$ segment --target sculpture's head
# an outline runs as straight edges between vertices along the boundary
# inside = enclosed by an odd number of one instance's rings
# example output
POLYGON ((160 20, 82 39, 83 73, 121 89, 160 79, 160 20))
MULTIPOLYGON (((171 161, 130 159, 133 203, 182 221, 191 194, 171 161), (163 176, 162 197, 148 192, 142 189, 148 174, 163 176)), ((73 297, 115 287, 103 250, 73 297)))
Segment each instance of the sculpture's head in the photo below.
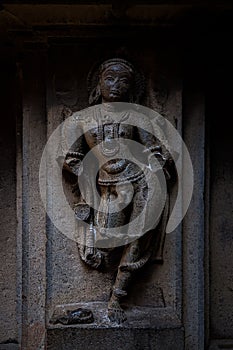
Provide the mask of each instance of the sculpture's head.
POLYGON ((133 88, 134 78, 134 70, 131 64, 125 61, 121 60, 108 60, 101 65, 99 73, 99 85, 100 93, 102 98, 102 102, 130 102, 130 92, 133 88))
POLYGON ((118 58, 114 58, 103 62, 97 70, 92 70, 89 74, 88 81, 88 85, 90 94, 89 99, 89 104, 91 105, 102 102, 137 102, 135 96, 135 91, 137 96, 140 96, 143 89, 143 77, 135 69, 133 65, 129 62, 123 59, 118 58))

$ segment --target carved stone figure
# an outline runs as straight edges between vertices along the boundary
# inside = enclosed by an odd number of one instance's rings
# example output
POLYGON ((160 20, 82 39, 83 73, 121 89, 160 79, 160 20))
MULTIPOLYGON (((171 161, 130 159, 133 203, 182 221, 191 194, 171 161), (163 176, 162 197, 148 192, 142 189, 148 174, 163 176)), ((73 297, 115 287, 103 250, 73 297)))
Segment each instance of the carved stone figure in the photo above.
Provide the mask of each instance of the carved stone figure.
POLYGON ((164 193, 160 181, 159 172, 163 172, 168 183, 174 176, 174 165, 169 153, 160 140, 147 131, 153 129, 147 116, 138 113, 135 105, 130 109, 124 110, 121 105, 115 102, 140 102, 140 97, 143 93, 144 81, 142 74, 137 71, 132 64, 122 59, 114 58, 104 62, 97 70, 91 71, 88 78, 90 95, 89 100, 90 105, 98 104, 93 113, 86 111, 86 117, 81 117, 74 115, 73 124, 77 118, 82 135, 67 153, 65 159, 64 169, 78 177, 82 174, 85 180, 86 192, 89 199, 88 204, 81 192, 78 183, 74 189, 79 199, 74 208, 77 220, 82 221, 88 224, 78 233, 83 235, 82 240, 78 245, 81 259, 92 268, 101 269, 107 261, 107 257, 113 249, 109 246, 108 228, 119 228, 118 235, 112 238, 113 248, 124 244, 116 276, 108 306, 108 316, 111 321, 121 323, 126 320, 126 316, 120 304, 120 300, 127 295, 128 289, 134 274, 151 259, 162 252, 164 240, 164 234, 168 213, 169 193, 164 193), (86 169, 82 162, 87 152, 92 149, 95 160, 99 166, 96 181, 90 180, 91 166, 86 169), (125 140, 133 140, 143 145, 144 169, 139 167, 136 160, 141 154, 132 154, 124 143, 125 140), (159 212, 156 224, 153 228, 145 229, 148 216, 153 216, 153 212, 159 212), (100 199, 97 209, 89 204, 95 202, 93 186, 98 188, 100 199), (134 221, 142 212, 142 208, 146 209, 135 226, 134 221), (86 128, 87 121, 92 120, 92 128, 86 128), (158 208, 164 199, 164 204, 160 212, 158 208), (113 204, 117 206, 117 210, 111 210, 113 204), (120 152, 119 148, 123 148, 124 158, 120 152), (151 191, 153 200, 148 200, 151 191), (160 165, 160 171, 156 166, 157 161, 160 165), (135 127, 135 117, 139 122, 135 127), (148 186, 148 177, 152 185, 148 186))

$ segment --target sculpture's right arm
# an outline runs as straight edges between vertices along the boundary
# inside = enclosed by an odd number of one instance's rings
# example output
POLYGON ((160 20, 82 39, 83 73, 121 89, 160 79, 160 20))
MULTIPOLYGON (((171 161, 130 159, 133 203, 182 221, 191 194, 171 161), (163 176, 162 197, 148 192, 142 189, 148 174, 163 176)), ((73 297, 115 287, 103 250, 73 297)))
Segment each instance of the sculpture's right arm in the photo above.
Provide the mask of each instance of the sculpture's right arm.
POLYGON ((80 152, 74 151, 70 151, 66 154, 65 159, 63 166, 63 169, 68 171, 78 176, 80 175, 83 169, 82 166, 82 160, 84 156, 84 154, 80 152))
POLYGON ((82 130, 82 126, 80 122, 74 116, 65 121, 62 131, 62 152, 64 158, 63 169, 77 176, 81 174, 82 170, 82 161, 85 155, 85 151, 86 147, 85 137, 82 130))

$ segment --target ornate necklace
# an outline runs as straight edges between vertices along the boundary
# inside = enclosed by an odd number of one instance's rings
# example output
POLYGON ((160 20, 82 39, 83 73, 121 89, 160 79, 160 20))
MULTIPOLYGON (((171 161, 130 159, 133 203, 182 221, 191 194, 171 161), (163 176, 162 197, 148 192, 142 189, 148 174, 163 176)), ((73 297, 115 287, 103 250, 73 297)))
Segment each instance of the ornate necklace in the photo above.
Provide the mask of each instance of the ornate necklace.
POLYGON ((102 112, 100 108, 96 110, 97 113, 96 118, 98 125, 97 138, 98 144, 100 144, 101 153, 106 157, 110 157, 114 156, 119 152, 120 146, 119 137, 120 139, 119 129, 121 122, 127 119, 129 114, 128 111, 124 111, 120 117, 116 119, 120 120, 116 123, 113 118, 110 114, 110 113, 106 111, 103 116, 102 112))

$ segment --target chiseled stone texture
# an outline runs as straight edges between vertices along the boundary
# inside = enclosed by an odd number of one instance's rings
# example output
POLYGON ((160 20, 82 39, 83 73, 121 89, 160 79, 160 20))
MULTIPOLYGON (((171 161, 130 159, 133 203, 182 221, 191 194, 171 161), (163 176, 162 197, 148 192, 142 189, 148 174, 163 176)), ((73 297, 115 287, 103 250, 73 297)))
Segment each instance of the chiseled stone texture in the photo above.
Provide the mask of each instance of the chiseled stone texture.
MULTIPOLYGON (((228 55, 228 49, 225 53, 219 52, 219 65, 218 69, 215 73, 215 77, 212 77, 213 81, 219 80, 222 87, 221 91, 216 91, 213 85, 209 93, 211 101, 216 100, 220 102, 211 104, 210 115, 211 135, 211 145, 210 152, 211 156, 210 173, 210 189, 211 193, 210 216, 210 282, 210 335, 211 339, 231 339, 231 345, 229 349, 233 349, 233 254, 233 214, 232 210, 233 206, 233 176, 232 147, 232 128, 229 128, 229 117, 232 113, 231 87, 232 83, 231 74, 224 74, 231 65, 231 55, 228 55)), ((228 348, 223 346, 218 348, 228 348)))
POLYGON ((0 227, 0 281, 0 343, 17 341, 17 319, 16 315, 17 303, 17 266, 16 261, 17 257, 16 250, 16 234, 17 230, 16 213, 16 173, 15 134, 15 115, 16 111, 15 100, 15 82, 14 78, 15 72, 15 65, 9 61, 8 64, 5 62, 0 64, 1 70, 1 87, 0 92, 1 98, 1 112, 2 118, 0 132, 1 132, 0 153, 0 198, 0 218, 1 222, 0 227))
POLYGON ((163 350, 183 350, 183 328, 167 329, 128 329, 124 328, 92 329, 91 330, 85 329, 71 328, 63 329, 56 329, 48 331, 47 345, 48 343, 47 350, 80 350, 84 349, 93 350, 137 350, 150 350, 154 349, 163 350))

